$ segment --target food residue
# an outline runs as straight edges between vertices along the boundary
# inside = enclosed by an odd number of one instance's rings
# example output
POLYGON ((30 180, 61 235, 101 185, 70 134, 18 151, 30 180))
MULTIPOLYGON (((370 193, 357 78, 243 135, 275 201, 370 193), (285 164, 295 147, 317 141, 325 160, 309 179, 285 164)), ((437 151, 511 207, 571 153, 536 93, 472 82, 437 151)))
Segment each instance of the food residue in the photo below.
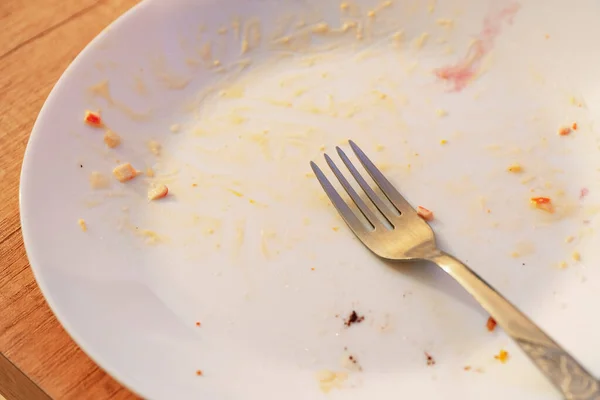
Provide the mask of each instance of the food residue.
POLYGON ((363 316, 359 316, 355 310, 353 310, 344 324, 348 327, 356 323, 360 323, 366 318, 363 316))
POLYGON ((100 116, 99 112, 95 112, 87 110, 86 109, 84 120, 85 123, 91 126, 97 127, 101 127, 103 126, 103 122, 100 116))
POLYGON ((431 221, 434 219, 434 215, 433 212, 426 208, 421 206, 418 206, 417 209, 417 213, 420 217, 426 221, 431 221))
POLYGON ((427 352, 425 352, 427 366, 434 366, 436 363, 435 359, 432 356, 432 355, 427 352))
POLYGON ((161 144, 154 140, 150 140, 149 142, 148 140, 147 146, 150 152, 155 155, 158 156, 159 156, 162 148, 161 144))
POLYGON ((492 317, 490 316, 488 319, 486 324, 487 330, 491 332, 494 331, 497 325, 497 324, 496 320, 492 317))
POLYGON ((506 363, 507 362, 509 358, 509 354, 508 352, 504 350, 500 350, 499 354, 495 355, 494 358, 502 363, 506 363))
POLYGON ((158 184, 160 185, 155 185, 151 187, 148 191, 148 200, 151 201, 160 199, 166 197, 168 193, 168 189, 166 185, 162 184, 158 184))
POLYGON ((452 91, 459 91, 465 88, 471 81, 475 79, 479 71, 483 58, 491 51, 494 46, 495 40, 501 31, 503 21, 507 21, 510 25, 514 17, 520 8, 518 3, 514 2, 500 11, 485 18, 483 28, 476 39, 470 46, 464 58, 456 64, 434 70, 435 76, 452 84, 452 91))
POLYGON ((581 256, 579 252, 576 251, 572 253, 572 257, 574 261, 579 261, 581 260, 581 256))
POLYGON ((85 232, 87 231, 87 225, 84 219, 78 219, 78 223, 82 231, 85 232))
POLYGON ((577 130, 578 128, 578 124, 575 122, 574 121, 571 127, 573 130, 577 130))
POLYGON ((176 133, 180 131, 181 129, 181 125, 179 124, 174 124, 170 126, 170 130, 172 133, 176 133))
POLYGON ((202 326, 200 325, 202 324, 198 321, 194 324, 198 327, 202 326))
POLYGON ((201 370, 196 370, 196 375, 199 376, 203 376, 203 371, 201 370))
POLYGON ((324 370, 317 372, 316 376, 319 383, 320 388, 324 393, 328 393, 330 391, 335 388, 341 388, 343 383, 347 380, 348 376, 347 372, 336 372, 328 370, 324 370))
POLYGON ((519 173, 523 171, 523 169, 521 165, 517 164, 513 164, 509 166, 507 170, 510 172, 515 173, 519 173))
POLYGON ((554 213, 554 207, 551 199, 547 197, 535 197, 530 199, 530 202, 537 208, 541 210, 545 211, 549 213, 554 213))
POLYGON ((558 130, 558 134, 561 136, 566 136, 570 134, 572 130, 571 129, 571 128, 567 126, 563 126, 558 130))
POLYGON ((110 186, 110 182, 108 178, 101 173, 99 172, 93 171, 90 175, 89 181, 92 189, 105 189, 109 187, 110 186))
POLYGON ((105 144, 110 148, 114 148, 118 146, 121 142, 121 137, 113 131, 111 130, 106 130, 105 134, 103 139, 105 144))
POLYGON ((123 183, 132 179, 137 176, 138 172, 130 163, 124 163, 119 165, 113 169, 113 174, 118 181, 123 183))

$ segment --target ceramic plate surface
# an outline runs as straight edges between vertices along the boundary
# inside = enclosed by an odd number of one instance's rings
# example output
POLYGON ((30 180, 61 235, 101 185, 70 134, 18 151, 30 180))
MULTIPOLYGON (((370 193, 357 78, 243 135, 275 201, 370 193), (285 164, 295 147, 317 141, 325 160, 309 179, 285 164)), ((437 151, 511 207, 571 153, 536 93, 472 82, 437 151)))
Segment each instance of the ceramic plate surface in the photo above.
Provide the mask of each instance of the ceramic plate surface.
POLYGON ((62 76, 41 111, 28 146, 22 172, 21 205, 24 240, 36 278, 54 312, 79 345, 111 375, 149 399, 492 399, 535 400, 561 398, 505 334, 486 330, 487 314, 445 274, 429 264, 387 264, 369 253, 350 232, 329 203, 309 167, 311 159, 325 168, 323 154, 354 139, 412 203, 434 211, 433 225, 441 247, 462 259, 537 322, 595 373, 600 373, 600 323, 592 316, 600 298, 600 252, 596 236, 600 199, 598 137, 594 124, 600 113, 599 2, 550 1, 392 1, 146 0, 118 20, 89 45, 62 76), (112 169, 129 162, 140 174, 124 184, 113 178, 112 169), (82 122, 86 110, 100 112, 104 127, 92 127, 82 122), (169 196, 148 202, 148 189, 166 184, 169 196), (551 198, 553 214, 531 206, 533 197, 551 198), (120 144, 112 149, 103 142, 108 129, 120 137, 120 144), (349 327, 345 323, 353 310, 365 320, 349 327), (494 358, 503 349, 510 354, 506 364, 494 358), (427 353, 436 363, 428 366, 427 353))

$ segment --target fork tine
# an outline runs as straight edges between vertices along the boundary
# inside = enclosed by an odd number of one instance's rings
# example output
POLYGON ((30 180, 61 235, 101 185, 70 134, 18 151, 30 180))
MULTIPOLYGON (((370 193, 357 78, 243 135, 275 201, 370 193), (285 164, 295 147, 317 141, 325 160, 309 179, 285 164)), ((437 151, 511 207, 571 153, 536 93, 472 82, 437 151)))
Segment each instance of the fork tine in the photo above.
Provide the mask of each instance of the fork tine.
POLYGON ((393 205, 395 206, 400 213, 416 213, 416 210, 408 202, 394 187, 359 147, 351 140, 349 140, 349 144, 359 160, 371 177, 393 205))
POLYGON ((352 230, 358 233, 363 233, 367 232, 365 225, 361 222, 350 208, 345 202, 321 170, 315 163, 311 161, 310 164, 313 171, 328 197, 342 217, 352 230))
POLYGON ((337 167, 331 158, 326 154, 324 156, 329 166, 345 190, 365 217, 371 224, 374 227, 381 227, 381 221, 375 215, 367 206, 350 184, 345 177, 337 167))
POLYGON ((338 154, 348 169, 359 185, 375 205, 382 215, 387 219, 389 223, 393 225, 392 221, 393 217, 390 213, 391 212, 390 207, 383 202, 380 197, 373 190, 370 186, 361 175, 360 173, 352 163, 345 153, 341 148, 336 146, 338 154))

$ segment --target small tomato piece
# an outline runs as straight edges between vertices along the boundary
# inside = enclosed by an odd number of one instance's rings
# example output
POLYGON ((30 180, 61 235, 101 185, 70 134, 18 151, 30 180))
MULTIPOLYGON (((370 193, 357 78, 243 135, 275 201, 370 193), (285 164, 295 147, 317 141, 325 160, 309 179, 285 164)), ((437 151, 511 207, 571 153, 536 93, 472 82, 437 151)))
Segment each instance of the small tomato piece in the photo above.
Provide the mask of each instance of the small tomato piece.
POLYGON ((424 207, 420 206, 418 206, 417 209, 417 214, 426 221, 430 221, 434 219, 434 215, 433 212, 424 207))
POLYGON ((98 127, 102 127, 103 123, 99 113, 87 110, 86 109, 84 120, 85 123, 91 126, 98 127))

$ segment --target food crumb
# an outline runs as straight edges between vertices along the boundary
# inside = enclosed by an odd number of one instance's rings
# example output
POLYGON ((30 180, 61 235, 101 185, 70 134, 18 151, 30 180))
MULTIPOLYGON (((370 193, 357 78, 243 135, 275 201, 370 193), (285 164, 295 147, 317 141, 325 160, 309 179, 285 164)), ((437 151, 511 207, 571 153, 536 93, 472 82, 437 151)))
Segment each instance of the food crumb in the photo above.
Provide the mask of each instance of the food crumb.
POLYGON ((433 212, 424 207, 420 206, 418 206, 417 209, 417 214, 426 221, 430 221, 434 219, 434 215, 433 212))
POLYGON ((348 378, 348 374, 344 372, 336 372, 328 370, 323 370, 318 372, 317 372, 316 376, 319 383, 320 389, 325 393, 327 393, 334 388, 340 388, 343 382, 348 378))
POLYGON ((108 178, 101 173, 99 172, 93 171, 90 175, 89 181, 92 189, 104 189, 109 187, 110 185, 108 178))
POLYGON ((494 358, 498 360, 502 363, 506 363, 507 362, 509 358, 509 354, 508 352, 504 350, 500 350, 499 354, 495 355, 494 358))
POLYGON ((571 125, 572 130, 577 130, 578 128, 578 124, 575 122, 573 122, 572 127, 571 125))
POLYGON ((145 171, 145 175, 149 177, 154 177, 155 175, 155 174, 154 170, 150 167, 147 167, 145 171))
POLYGON ((435 112, 438 117, 443 117, 448 115, 448 112, 446 110, 440 109, 436 109, 436 111, 435 112))
POLYGON ((161 149, 162 146, 158 142, 154 140, 150 140, 149 142, 148 140, 147 146, 150 152, 155 155, 158 156, 160 155, 161 149))
POLYGON ((196 370, 196 375, 199 376, 203 376, 203 371, 201 370, 196 370))
POLYGON ((454 23, 455 22, 451 19, 445 18, 441 18, 436 20, 436 24, 443 27, 448 28, 449 28, 453 27, 454 23))
POLYGON ((101 118, 99 112, 95 112, 87 110, 85 112, 84 121, 86 124, 95 127, 102 127, 103 123, 101 118))
POLYGON ((87 231, 87 225, 84 219, 78 219, 78 223, 82 231, 85 232, 87 231))
POLYGON ((578 261, 582 260, 581 259, 581 256, 579 252, 576 251, 572 253, 572 256, 573 260, 578 261))
POLYGON ((347 327, 349 327, 354 324, 357 323, 361 323, 365 318, 364 316, 360 316, 355 312, 357 311, 353 310, 348 318, 344 323, 347 327))
POLYGON ((565 269, 569 266, 568 265, 566 261, 561 261, 559 264, 559 268, 564 269, 565 269))
POLYGON ((521 165, 517 164, 511 164, 513 165, 509 166, 507 170, 512 173, 519 173, 523 171, 523 169, 521 165))
POLYGON ((466 371, 469 371, 473 368, 470 366, 465 366, 463 369, 466 371))
POLYGON ((318 34, 324 34, 328 32, 329 32, 330 28, 328 24, 326 23, 318 23, 320 24, 316 24, 312 29, 312 32, 318 34))
POLYGON ((587 196, 589 194, 589 190, 587 188, 583 188, 580 190, 580 194, 579 198, 580 200, 587 196))
POLYGON ((567 236, 569 237, 565 238, 565 243, 569 243, 573 242, 574 238, 575 240, 574 236, 567 236))
POLYGON ((570 134, 571 132, 571 128, 567 126, 564 126, 559 129, 558 134, 561 136, 566 136, 570 134))
POLYGON ((440 140, 440 144, 443 145, 447 144, 449 142, 445 139, 441 139, 443 140, 440 140))
POLYGON ((497 323, 494 318, 493 318, 490 316, 487 321, 486 326, 488 331, 493 332, 495 329, 497 325, 497 323))
POLYGON ((181 129, 181 125, 179 124, 174 124, 170 126, 170 130, 172 133, 176 133, 180 131, 181 129))
POLYGON ((202 324, 198 321, 194 324, 198 327, 202 326, 200 325, 202 324))
POLYGON ((427 366, 434 366, 436 363, 435 359, 427 352, 425 352, 427 366))
POLYGON ((531 203, 537 208, 544 211, 551 213, 554 213, 554 208, 551 199, 547 197, 535 197, 530 199, 531 203))
POLYGON ((114 148, 120 145, 121 141, 121 137, 116 133, 111 130, 106 130, 105 134, 103 139, 105 144, 110 148, 114 148))
POLYGON ((162 184, 158 184, 160 185, 155 185, 151 187, 148 191, 148 200, 151 201, 157 200, 166 197, 168 193, 168 189, 166 185, 162 184))
POLYGON ((118 181, 123 183, 132 179, 136 177, 138 172, 133 167, 130 163, 124 163, 119 165, 113 169, 113 174, 118 181))

